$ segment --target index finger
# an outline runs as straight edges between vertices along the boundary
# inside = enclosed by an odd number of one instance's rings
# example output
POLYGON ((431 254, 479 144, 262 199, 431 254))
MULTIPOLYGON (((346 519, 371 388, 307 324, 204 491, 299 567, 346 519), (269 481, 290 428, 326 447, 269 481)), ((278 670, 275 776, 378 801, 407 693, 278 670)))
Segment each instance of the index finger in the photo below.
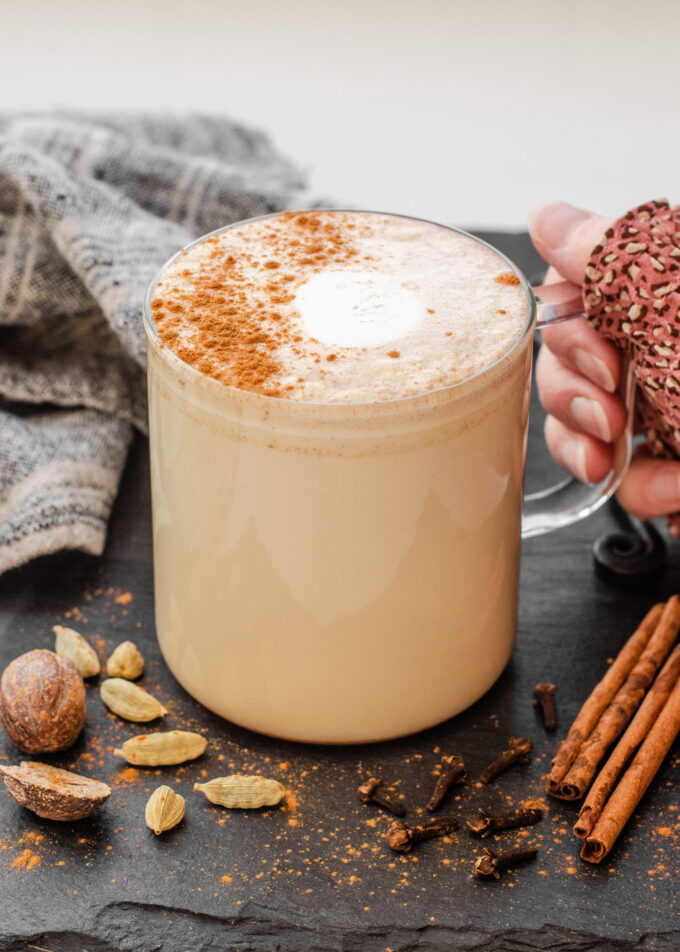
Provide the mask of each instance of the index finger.
POLYGON ((544 328, 542 332, 542 341, 561 363, 590 380, 608 393, 614 393, 619 384, 621 371, 621 355, 617 348, 598 333, 585 318, 578 318, 544 328))

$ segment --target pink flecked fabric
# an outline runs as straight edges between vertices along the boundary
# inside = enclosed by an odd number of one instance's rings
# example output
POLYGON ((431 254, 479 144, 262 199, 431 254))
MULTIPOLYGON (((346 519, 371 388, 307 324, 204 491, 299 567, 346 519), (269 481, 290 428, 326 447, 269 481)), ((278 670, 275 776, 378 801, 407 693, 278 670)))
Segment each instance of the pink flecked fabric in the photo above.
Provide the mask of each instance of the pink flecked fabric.
MULTIPOLYGON (((656 200, 640 205, 617 220, 593 250, 586 272, 583 289, 586 311, 593 326, 630 355, 638 387, 637 410, 641 427, 652 455, 680 460, 680 207, 671 208, 666 200, 656 200)), ((680 538, 680 513, 675 513, 667 519, 672 533, 680 538)))

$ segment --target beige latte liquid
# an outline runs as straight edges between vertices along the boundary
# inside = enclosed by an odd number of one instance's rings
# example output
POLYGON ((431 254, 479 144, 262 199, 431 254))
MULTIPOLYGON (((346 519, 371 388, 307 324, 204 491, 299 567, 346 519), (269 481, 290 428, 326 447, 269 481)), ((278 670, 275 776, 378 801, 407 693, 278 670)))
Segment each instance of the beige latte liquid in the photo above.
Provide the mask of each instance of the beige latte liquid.
POLYGON ((529 293, 500 255, 468 236, 430 223, 369 213, 319 212, 266 218, 231 227, 192 246, 166 265, 152 289, 147 319, 157 633, 165 660, 183 686, 212 711, 249 728, 289 739, 334 743, 364 742, 399 736, 433 725, 466 708, 492 685, 508 661, 515 634, 522 482, 530 365, 529 293))

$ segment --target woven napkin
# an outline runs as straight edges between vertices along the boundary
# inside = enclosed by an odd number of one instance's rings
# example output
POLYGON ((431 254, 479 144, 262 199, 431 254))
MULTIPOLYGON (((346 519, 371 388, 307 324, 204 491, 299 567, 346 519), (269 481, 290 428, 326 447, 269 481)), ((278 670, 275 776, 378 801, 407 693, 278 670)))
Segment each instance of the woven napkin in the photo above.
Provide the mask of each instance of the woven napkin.
POLYGON ((102 553, 108 519, 134 428, 146 431, 145 340, 141 312, 145 290, 159 267, 173 253, 194 238, 228 223, 289 207, 302 185, 298 172, 275 152, 266 135, 223 119, 196 117, 180 119, 122 115, 102 116, 63 114, 0 116, 0 573, 59 548, 78 548, 93 554, 102 553))

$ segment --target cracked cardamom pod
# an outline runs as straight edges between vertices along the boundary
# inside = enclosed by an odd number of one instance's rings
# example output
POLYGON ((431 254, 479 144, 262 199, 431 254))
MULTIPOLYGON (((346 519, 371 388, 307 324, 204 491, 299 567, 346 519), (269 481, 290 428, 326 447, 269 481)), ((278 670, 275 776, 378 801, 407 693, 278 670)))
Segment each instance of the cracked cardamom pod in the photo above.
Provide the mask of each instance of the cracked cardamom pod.
POLYGON ((60 625, 54 625, 53 630, 56 637, 55 642, 55 653, 60 656, 68 658, 74 662, 80 674, 84 678, 93 677, 99 673, 101 669, 100 663, 96 652, 83 636, 74 630, 60 625))
POLYGON ((152 793, 146 805, 145 818, 147 826, 157 835, 173 828, 181 822, 185 814, 185 799, 180 795, 176 793, 168 785, 161 785, 152 793))
POLYGON ((125 758, 128 763, 138 766, 150 766, 173 765, 197 758, 205 751, 207 744, 206 738, 197 733, 174 730, 170 732, 160 732, 138 735, 126 741, 121 748, 114 749, 114 755, 125 758))
POLYGON ((103 681, 100 688, 101 697, 108 708, 117 715, 127 720, 135 722, 147 722, 166 714, 167 710, 161 705, 159 701, 136 684, 122 678, 110 678, 103 681))
POLYGON ((110 787, 103 783, 41 762, 21 762, 20 765, 0 766, 0 774, 10 795, 19 803, 39 816, 52 820, 69 821, 80 819, 90 816, 107 800, 111 793, 110 787))
POLYGON ((134 680, 142 675, 144 664, 144 660, 136 645, 130 641, 125 641, 117 646, 107 663, 107 674, 111 677, 115 677, 130 680, 134 680))
POLYGON ((264 806, 272 806, 278 804, 284 796, 285 789, 278 781, 258 776, 249 776, 236 774, 225 777, 216 778, 205 783, 195 783, 193 790, 202 792, 212 803, 229 808, 246 809, 255 809, 264 806))

